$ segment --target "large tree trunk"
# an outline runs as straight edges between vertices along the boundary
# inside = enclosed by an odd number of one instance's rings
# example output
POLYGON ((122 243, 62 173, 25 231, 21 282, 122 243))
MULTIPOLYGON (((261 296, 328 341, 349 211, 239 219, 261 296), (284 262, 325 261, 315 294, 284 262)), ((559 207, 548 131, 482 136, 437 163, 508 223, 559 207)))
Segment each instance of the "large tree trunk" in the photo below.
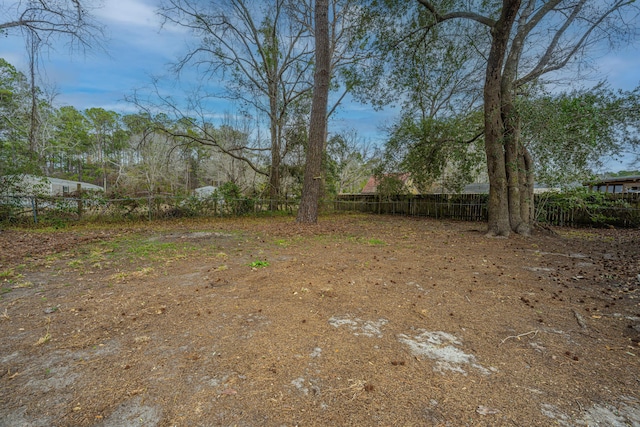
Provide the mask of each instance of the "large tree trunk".
MULTIPOLYGON (((278 209, 280 194, 281 146, 276 122, 272 119, 271 124, 271 161, 269 175, 269 205, 271 211, 277 211, 278 209)), ((272 98, 272 102, 275 103, 275 99, 272 98)))
POLYGON ((526 147, 521 146, 521 154, 520 158, 521 164, 521 193, 522 201, 521 206, 522 218, 529 226, 529 231, 533 229, 533 225, 536 220, 535 214, 534 193, 534 180, 533 159, 526 147))
POLYGON ((511 232, 508 197, 507 166, 505 160, 505 124, 503 120, 502 108, 503 102, 502 95, 502 70, 512 26, 520 6, 520 0, 503 0, 503 4, 501 16, 492 29, 492 45, 487 64, 484 93, 485 148, 487 159, 490 186, 488 206, 488 236, 508 236, 511 232))
POLYGON ((505 85, 503 85, 503 105, 502 109, 505 126, 505 133, 504 140, 509 203, 509 219, 511 230, 519 234, 526 235, 530 234, 531 227, 528 210, 529 193, 526 168, 524 157, 524 148, 521 143, 521 119, 513 101, 511 89, 504 90, 505 85))
POLYGON ((322 176, 322 160, 325 147, 328 97, 330 78, 330 62, 328 12, 328 0, 316 0, 315 11, 315 49, 316 67, 314 77, 314 85, 309 132, 309 145, 307 149, 302 197, 296 221, 299 223, 312 224, 317 222, 321 180, 322 176))
POLYGON ((280 168, 279 153, 272 153, 272 162, 270 167, 269 184, 269 202, 270 210, 277 211, 280 199, 280 168))

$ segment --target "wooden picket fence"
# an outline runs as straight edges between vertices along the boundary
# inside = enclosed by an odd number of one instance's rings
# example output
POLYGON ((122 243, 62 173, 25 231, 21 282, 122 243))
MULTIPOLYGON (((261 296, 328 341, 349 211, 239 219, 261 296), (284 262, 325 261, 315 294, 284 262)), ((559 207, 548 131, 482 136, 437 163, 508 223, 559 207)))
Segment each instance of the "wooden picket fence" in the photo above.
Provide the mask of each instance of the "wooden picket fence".
MULTIPOLYGON (((366 194, 346 194, 338 196, 335 202, 335 209, 339 211, 354 211, 394 215, 421 216, 468 221, 486 221, 488 216, 487 208, 488 194, 435 194, 401 195, 388 197, 366 194)), ((611 225, 619 227, 640 227, 640 194, 612 194, 608 196, 611 206, 601 207, 578 207, 568 208, 561 198, 542 195, 535 195, 536 214, 538 222, 561 226, 594 226, 611 225)))
POLYGON ((436 218, 446 218, 473 221, 482 221, 487 219, 487 194, 435 194, 413 195, 402 195, 382 198, 376 195, 360 194, 350 194, 348 195, 339 195, 335 203, 336 210, 343 211, 356 211, 383 214, 417 216, 424 216, 436 218))

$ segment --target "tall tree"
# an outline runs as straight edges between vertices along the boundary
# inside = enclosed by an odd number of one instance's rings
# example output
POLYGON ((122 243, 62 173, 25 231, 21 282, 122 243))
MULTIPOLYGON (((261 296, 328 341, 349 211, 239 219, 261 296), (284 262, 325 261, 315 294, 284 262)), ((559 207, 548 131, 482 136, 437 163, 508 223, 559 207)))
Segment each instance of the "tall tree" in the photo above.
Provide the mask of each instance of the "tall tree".
POLYGON ((640 88, 630 91, 614 91, 602 83, 592 88, 560 93, 543 92, 533 94, 519 101, 517 106, 522 116, 522 142, 534 159, 537 180, 548 185, 559 187, 587 181, 593 177, 594 170, 602 170, 606 161, 624 154, 637 153, 640 146, 640 107, 638 95, 640 88))
MULTIPOLYGON (((90 139, 89 134, 90 128, 90 124, 85 116, 75 108, 71 106, 64 106, 56 111, 54 122, 53 143, 47 155, 50 159, 49 164, 53 166, 57 162, 61 163, 66 173, 73 174, 77 174, 78 179, 81 181, 85 178, 83 173, 87 155, 90 149, 90 139)), ((52 166, 47 174, 53 173, 52 166)))
POLYGON ((35 164, 29 161, 28 148, 30 93, 29 82, 26 76, 0 57, 0 175, 4 176, 11 175, 25 171, 33 172, 35 164))
POLYGON ((326 153, 327 185, 327 191, 333 195, 359 192, 372 174, 380 159, 380 154, 371 143, 366 141, 359 137, 355 130, 351 130, 332 135, 328 140, 326 153))
POLYGON ((94 19, 90 12, 92 8, 92 0, 26 0, 14 2, 3 2, 0 6, 0 35, 4 34, 21 33, 25 40, 30 67, 29 75, 31 87, 31 99, 29 137, 29 146, 32 157, 37 157, 37 148, 40 122, 38 92, 36 81, 40 52, 43 48, 50 48, 56 40, 65 40, 72 50, 79 50, 83 51, 94 46, 100 46, 103 34, 103 29, 94 19))
POLYGON ((322 178, 322 161, 325 148, 327 121, 327 109, 329 92, 331 59, 329 41, 329 21, 328 14, 329 0, 316 0, 315 9, 315 62, 314 85, 309 132, 309 142, 307 150, 302 197, 296 221, 305 224, 312 224, 317 222, 318 214, 318 208, 322 178))
POLYGON ((282 161, 287 149, 283 142, 283 131, 291 106, 310 93, 311 47, 305 39, 305 28, 290 17, 285 8, 286 0, 271 0, 255 3, 244 0, 218 0, 207 4, 193 0, 167 0, 159 11, 165 20, 187 28, 199 39, 198 45, 189 51, 177 65, 179 71, 192 64, 201 71, 205 81, 210 85, 213 79, 225 77, 225 92, 221 95, 240 103, 247 111, 254 110, 266 116, 268 123, 270 144, 269 189, 270 197, 276 205, 279 197, 282 161))
POLYGON ((116 134, 119 127, 119 115, 112 111, 108 111, 101 108, 91 108, 84 111, 93 129, 91 134, 94 146, 94 151, 97 156, 97 160, 101 168, 102 174, 102 186, 107 191, 108 179, 108 165, 110 162, 110 156, 118 150, 117 143, 116 134))
MULTIPOLYGON (((422 191, 432 191, 437 181, 441 190, 455 191, 478 178, 480 169, 485 165, 481 114, 482 98, 482 81, 484 61, 478 54, 478 47, 486 38, 485 34, 466 22, 452 21, 431 29, 422 28, 420 23, 429 22, 429 12, 420 7, 408 14, 404 4, 399 3, 382 16, 373 15, 380 32, 375 45, 388 58, 385 62, 389 64, 386 80, 389 91, 394 93, 401 107, 399 116, 387 130, 390 136, 385 145, 384 160, 375 171, 379 179, 401 172, 410 173, 413 185, 422 191)), ((370 94, 379 100, 379 94, 370 94)))
POLYGON ((488 235, 508 236, 512 232, 529 234, 532 226, 533 180, 533 159, 521 139, 521 117, 516 105, 517 93, 528 85, 541 79, 543 75, 559 70, 579 60, 589 49, 605 41, 615 44, 637 36, 637 29, 630 24, 637 15, 638 10, 631 0, 550 0, 543 2, 532 0, 503 0, 499 3, 473 2, 433 2, 429 0, 416 0, 429 13, 431 20, 420 25, 424 28, 430 28, 450 20, 469 20, 487 28, 490 35, 484 82, 484 118, 485 148, 490 186, 488 235))

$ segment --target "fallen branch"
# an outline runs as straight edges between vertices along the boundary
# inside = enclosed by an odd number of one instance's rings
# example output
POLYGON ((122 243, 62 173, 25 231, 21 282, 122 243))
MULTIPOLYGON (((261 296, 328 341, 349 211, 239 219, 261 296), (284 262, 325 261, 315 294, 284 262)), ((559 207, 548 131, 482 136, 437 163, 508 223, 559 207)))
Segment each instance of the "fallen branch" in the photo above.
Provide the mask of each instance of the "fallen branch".
POLYGON ((540 330, 535 330, 513 336, 509 336, 502 340, 500 344, 498 345, 500 346, 510 339, 516 339, 520 340, 522 337, 533 334, 534 338, 536 336, 539 331, 540 330))

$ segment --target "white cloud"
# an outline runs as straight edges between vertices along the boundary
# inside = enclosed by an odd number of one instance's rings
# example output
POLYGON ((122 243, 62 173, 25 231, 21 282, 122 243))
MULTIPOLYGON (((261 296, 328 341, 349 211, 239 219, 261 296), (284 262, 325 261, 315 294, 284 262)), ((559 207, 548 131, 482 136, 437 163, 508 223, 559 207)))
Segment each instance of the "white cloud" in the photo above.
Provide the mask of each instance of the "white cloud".
POLYGON ((28 65, 26 59, 26 57, 24 53, 0 51, 0 58, 2 58, 15 67, 19 70, 22 71, 26 69, 28 65))
POLYGON ((160 24, 159 19, 155 12, 156 7, 146 3, 142 0, 106 0, 104 6, 94 12, 95 16, 107 25, 115 24, 115 25, 138 26, 142 26, 158 28, 160 24))
POLYGON ((114 33, 118 33, 121 29, 130 32, 158 32, 162 26, 162 31, 172 33, 185 33, 188 31, 183 27, 170 23, 162 25, 162 18, 156 13, 160 2, 157 0, 105 0, 104 6, 94 11, 96 18, 108 27, 114 33))
POLYGON ((631 90, 637 86, 640 82, 640 76, 637 71, 640 67, 640 56, 637 50, 630 47, 619 52, 615 52, 605 56, 598 61, 598 66, 602 73, 606 76, 612 87, 627 90, 631 90))

